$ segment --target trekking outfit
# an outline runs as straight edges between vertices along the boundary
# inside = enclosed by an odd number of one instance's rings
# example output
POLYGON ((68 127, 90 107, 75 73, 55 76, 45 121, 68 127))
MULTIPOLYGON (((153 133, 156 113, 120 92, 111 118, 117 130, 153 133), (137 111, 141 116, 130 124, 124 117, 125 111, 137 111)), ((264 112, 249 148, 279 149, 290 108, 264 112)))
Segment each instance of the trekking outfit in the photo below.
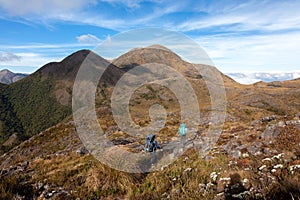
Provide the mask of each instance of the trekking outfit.
POLYGON ((184 145, 185 144, 185 140, 187 132, 186 124, 183 123, 181 124, 180 125, 178 132, 181 137, 181 144, 184 145))
POLYGON ((153 134, 151 134, 146 137, 145 150, 146 152, 150 152, 151 158, 151 160, 150 158, 151 165, 153 165, 157 162, 157 158, 156 157, 155 152, 159 147, 157 141, 155 141, 155 135, 153 134))
POLYGON ((157 141, 155 141, 155 135, 153 134, 151 134, 146 137, 145 151, 148 152, 152 152, 157 151, 155 150, 159 148, 158 145, 157 141))

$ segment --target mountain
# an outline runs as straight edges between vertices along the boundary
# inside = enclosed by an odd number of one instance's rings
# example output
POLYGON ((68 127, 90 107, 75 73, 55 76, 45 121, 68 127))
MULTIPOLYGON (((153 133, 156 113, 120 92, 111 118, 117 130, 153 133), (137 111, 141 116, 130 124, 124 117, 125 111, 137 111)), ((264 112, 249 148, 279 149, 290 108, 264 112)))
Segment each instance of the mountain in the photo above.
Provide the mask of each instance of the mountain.
MULTIPOLYGON (((104 66, 103 63, 109 63, 106 60, 88 50, 80 50, 67 57, 60 62, 54 62, 46 64, 34 73, 14 83, 6 86, 3 84, 1 93, 2 97, 0 108, 3 107, 3 110, 7 110, 7 112, 2 112, 3 120, 8 120, 7 116, 14 116, 14 121, 18 122, 18 126, 13 123, 4 123, 7 130, 3 136, 3 142, 15 133, 23 140, 32 136, 58 123, 71 115, 71 107, 73 84, 77 74, 77 71, 88 55, 90 59, 90 64, 97 66, 104 66)), ((106 75, 102 78, 109 84, 117 78, 121 70, 111 65, 106 71, 106 75)))
POLYGON ((23 140, 32 136, 47 128, 56 124, 71 114, 71 97, 72 85, 78 69, 85 58, 91 51, 83 50, 70 55, 62 61, 54 63, 49 63, 34 73, 16 82, 9 85, 3 85, 1 91, 1 97, 0 108, 2 108, 1 116, 1 120, 4 124, 5 133, 1 133, 3 141, 15 133, 23 140))
MULTIPOLYGON (((16 115, 12 106, 5 95, 4 96, 4 92, 7 88, 7 85, 0 84, 0 134, 0 144, 3 144, 8 138, 14 134, 18 134, 18 138, 22 138, 22 134, 23 130, 22 126, 16 115)), ((18 142, 18 140, 14 140, 16 141, 11 143, 17 143, 13 145, 16 145, 18 142)), ((0 150, 1 154, 1 150, 5 150, 5 145, 0 150)))
MULTIPOLYGON (((206 73, 199 74, 193 67, 194 65, 183 60, 178 55, 164 47, 156 45, 153 46, 133 49, 117 58, 111 63, 90 51, 84 50, 76 52, 60 62, 50 63, 44 66, 36 72, 17 82, 9 85, 0 84, 1 99, 0 103, 2 127, 7 127, 8 133, 2 128, 3 146, 16 142, 20 144, 11 149, 4 149, 5 153, 0 156, 0 199, 158 199, 296 199, 300 197, 300 148, 299 144, 300 138, 300 79, 270 83, 260 82, 249 85, 241 85, 226 75, 220 74, 224 81, 227 103, 226 120, 216 145, 205 155, 199 155, 199 145, 193 140, 208 136, 211 124, 210 119, 212 111, 210 95, 207 83, 212 87, 218 86, 213 77, 206 77, 206 73), (88 66, 92 66, 80 80, 84 84, 91 86, 88 80, 98 74, 94 70, 107 68, 100 79, 94 100, 98 121, 105 133, 105 138, 115 145, 108 154, 108 159, 120 161, 122 165, 130 158, 121 155, 116 147, 134 153, 142 153, 147 160, 149 155, 143 151, 145 138, 120 129, 114 118, 111 107, 112 94, 117 100, 123 98, 123 94, 113 93, 120 80, 128 73, 132 76, 126 83, 130 85, 139 80, 147 80, 152 74, 157 75, 162 80, 153 80, 135 89, 128 103, 134 125, 143 128, 151 123, 150 113, 154 104, 161 104, 166 110, 166 121, 163 128, 155 132, 158 142, 162 149, 158 150, 156 159, 160 159, 161 153, 168 152, 167 143, 179 144, 178 128, 181 121, 181 106, 177 96, 169 88, 159 85, 160 81, 172 81, 173 76, 161 76, 164 65, 179 72, 190 84, 194 90, 198 100, 201 113, 201 119, 195 130, 188 126, 188 134, 184 148, 178 148, 178 152, 182 151, 181 156, 168 166, 160 166, 157 171, 149 173, 126 173, 111 168, 98 161, 83 145, 78 134, 78 127, 71 116, 71 102, 74 80, 80 67, 88 56, 88 66), (149 69, 140 71, 138 66, 148 64, 149 69), (23 142, 17 138, 24 135, 31 138, 23 142), (158 70, 150 74, 152 68, 158 70), (190 134, 196 137, 191 139, 190 134)), ((214 66, 198 65, 202 72, 219 72, 214 66)), ((135 167, 139 170, 149 166, 142 165, 145 160, 141 160, 141 165, 135 167)), ((175 157, 177 152, 170 152, 169 157, 175 157)), ((90 88, 83 88, 83 93, 90 88)), ((88 97, 83 94, 83 101, 88 97)), ((179 90, 184 85, 178 85, 179 90)), ((183 98, 189 98, 188 93, 183 98)), ((102 148, 100 140, 98 147, 102 148)))
POLYGON ((17 81, 22 79, 23 78, 27 76, 27 74, 18 73, 14 73, 6 69, 0 71, 0 83, 9 84, 10 84, 17 81))
POLYGON ((295 79, 300 77, 300 73, 298 72, 291 72, 273 73, 268 73, 261 72, 257 73, 227 73, 227 75, 234 79, 236 81, 243 84, 250 84, 261 81, 267 82, 280 81, 285 81, 295 79))

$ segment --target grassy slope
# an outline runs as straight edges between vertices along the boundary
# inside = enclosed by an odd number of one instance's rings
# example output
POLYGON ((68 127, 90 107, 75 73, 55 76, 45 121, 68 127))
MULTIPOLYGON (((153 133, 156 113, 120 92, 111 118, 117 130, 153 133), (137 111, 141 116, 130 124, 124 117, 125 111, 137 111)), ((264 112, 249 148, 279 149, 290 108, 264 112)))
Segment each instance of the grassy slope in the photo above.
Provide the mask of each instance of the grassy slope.
MULTIPOLYGON (((236 160, 229 157, 223 153, 213 154, 214 159, 205 160, 193 149, 186 151, 182 156, 169 166, 159 171, 146 174, 129 174, 112 169, 102 164, 89 154, 83 155, 76 154, 76 150, 82 146, 81 142, 76 133, 74 125, 71 121, 67 123, 61 123, 33 137, 8 153, 0 158, 0 168, 8 171, 9 176, 5 175, 1 177, 0 188, 2 191, 0 198, 12 198, 16 193, 29 198, 35 197, 56 191, 52 199, 74 199, 78 198, 85 199, 167 199, 168 195, 170 199, 213 199, 216 194, 224 190, 225 183, 218 180, 222 177, 238 177, 238 181, 245 179, 249 180, 253 188, 264 191, 263 198, 255 198, 258 199, 273 199, 280 196, 287 199, 292 195, 296 198, 300 193, 297 189, 299 187, 300 173, 296 172, 293 175, 287 172, 288 166, 294 164, 300 164, 299 155, 298 151, 298 160, 284 164, 284 169, 276 175, 266 172, 262 172, 257 169, 262 165, 266 163, 261 162, 263 156, 256 157, 251 155, 250 157, 236 160), (220 173, 215 184, 210 176, 212 172, 220 173), (211 189, 206 192, 201 191, 203 184, 208 185, 212 182, 211 189), (264 179, 269 177, 273 180, 272 184, 264 179), (67 193, 58 193, 63 189, 67 193), (28 166, 24 167, 24 163, 28 162, 28 166)), ((282 145, 280 151, 286 152, 286 146, 282 145)), ((292 138, 299 133, 294 132, 292 138)), ((282 137, 289 137, 285 133, 282 137)), ((286 132, 290 131, 288 126, 286 132)), ((275 160, 273 165, 276 165, 275 160)))
POLYGON ((78 69, 85 58, 91 51, 85 50, 81 50, 69 56, 62 61, 47 64, 33 74, 21 80, 9 85, 1 85, 0 95, 1 99, 0 105, 1 113, 0 119, 3 124, 1 135, 5 135, 0 142, 0 144, 15 132, 20 136, 19 139, 23 140, 32 136, 56 124, 64 119, 71 114, 71 105, 72 85, 78 69))
POLYGON ((39 73, 36 73, 32 76, 28 77, 13 84, 9 86, 9 89, 7 93, 8 99, 11 103, 18 118, 21 122, 24 129, 26 135, 29 137, 36 134, 45 129, 58 123, 67 116, 71 114, 71 110, 70 107, 60 105, 55 98, 53 94, 55 87, 55 81, 48 78, 44 79, 42 77, 39 73))
POLYGON ((0 84, 0 144, 6 140, 8 139, 8 137, 14 133, 18 133, 21 134, 23 133, 23 128, 14 111, 12 106, 8 100, 4 92, 7 88, 7 85, 4 85, 0 84))

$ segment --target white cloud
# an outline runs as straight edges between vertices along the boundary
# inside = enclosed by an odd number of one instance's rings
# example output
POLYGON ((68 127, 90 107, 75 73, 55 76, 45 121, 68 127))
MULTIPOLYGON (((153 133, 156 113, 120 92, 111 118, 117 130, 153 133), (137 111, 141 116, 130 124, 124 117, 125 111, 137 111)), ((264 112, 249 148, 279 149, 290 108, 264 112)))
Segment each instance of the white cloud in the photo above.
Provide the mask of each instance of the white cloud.
POLYGON ((223 27, 220 30, 235 31, 239 32, 255 30, 266 31, 274 31, 300 28, 300 16, 298 11, 300 6, 300 1, 252 1, 242 4, 236 1, 229 2, 227 1, 221 1, 218 3, 215 2, 208 5, 200 4, 199 11, 206 12, 207 15, 197 18, 193 18, 179 24, 178 29, 186 31, 203 29, 208 28, 213 28, 217 26, 223 27))
POLYGON ((98 2, 95 0, 74 0, 70 1, 54 0, 26 0, 28 1, 20 0, 0 0, 0 7, 1 7, 5 10, 11 15, 24 16, 24 15, 33 14, 39 14, 46 15, 52 12, 58 13, 62 13, 70 11, 72 12, 80 10, 89 5, 94 4, 94 5, 98 2))
POLYGON ((1 63, 4 62, 16 61, 20 61, 21 60, 21 56, 19 56, 13 53, 9 52, 0 52, 0 61, 1 63))
MULTIPOLYGON (((256 71, 278 69, 285 68, 289 70, 299 69, 300 41, 300 19, 299 11, 300 1, 254 1, 249 1, 242 3, 235 1, 206 1, 192 2, 193 6, 188 6, 189 1, 172 1, 152 0, 147 1, 139 0, 76 0, 72 1, 50 0, 30 0, 26 1, 22 0, 0 0, 0 7, 10 15, 19 17, 33 22, 51 20, 92 25, 117 30, 127 30, 133 28, 154 26, 176 30, 184 33, 188 31, 203 30, 203 37, 192 36, 198 43, 203 46, 218 67, 224 72, 235 72, 256 71), (131 8, 140 11, 145 8, 143 3, 151 1, 156 3, 148 8, 149 12, 136 12, 132 12, 131 8), (126 6, 127 14, 116 12, 119 8, 118 6, 126 6), (114 6, 107 6, 115 10, 105 10, 108 3, 114 6), (225 32, 226 34, 215 34, 215 32, 225 32), (90 5, 98 5, 96 10, 90 5), (175 14, 168 18, 171 13, 175 14), (194 13, 189 14, 190 10, 194 13)), ((33 44, 7 47, 0 45, 0 49, 4 49, 15 53, 14 49, 22 50, 34 48, 33 52, 39 53, 49 51, 64 51, 77 48, 98 44, 100 40, 95 35, 87 34, 76 37, 79 43, 75 44, 33 44)), ((174 47, 181 50, 186 47, 174 47)), ((109 36, 106 41, 113 41, 109 36)))
POLYGON ((39 50, 45 49, 46 50, 52 49, 57 50, 61 49, 66 50, 64 49, 76 48, 85 47, 94 46, 90 44, 52 44, 36 43, 38 44, 34 44, 18 45, 0 45, 0 49, 21 50, 26 50, 30 49, 34 51, 39 50))
MULTIPOLYGON (((100 1, 109 3, 114 5, 116 4, 120 4, 124 5, 129 8, 135 9, 136 8, 140 8, 140 4, 145 0, 100 0, 100 1)), ((148 2, 162 3, 164 1, 160 0, 148 0, 148 2)))
POLYGON ((123 4, 128 7, 131 8, 139 8, 140 6, 140 2, 143 0, 102 0, 100 1, 106 2, 112 4, 123 4))
POLYGON ((17 60, 12 60, 8 61, 0 62, 0 68, 5 69, 7 68, 14 69, 13 71, 16 72, 32 72, 36 70, 46 64, 53 61, 58 61, 62 60, 65 56, 53 56, 49 57, 41 54, 35 53, 19 53, 15 54, 19 57, 22 57, 22 62, 20 62, 17 60), (16 69, 21 68, 18 70, 16 69))
POLYGON ((96 45, 100 43, 102 41, 99 38, 94 35, 90 34, 84 34, 86 35, 82 35, 77 37, 77 41, 82 44, 94 44, 96 45))
POLYGON ((285 68, 286 70, 293 71, 300 68, 299 60, 300 50, 300 32, 293 32, 291 33, 283 33, 279 34, 242 36, 235 35, 205 36, 196 38, 196 40, 206 51, 216 65, 223 72, 249 72, 262 71, 262 67, 266 71, 270 71, 285 68))
POLYGON ((300 76, 300 72, 295 71, 293 72, 266 72, 246 73, 228 73, 227 75, 234 79, 236 81, 243 84, 252 84, 261 81, 267 82, 278 81, 282 81, 295 79, 299 77, 300 76))
MULTIPOLYGON (((42 1, 38 0, 28 0, 24 6, 23 0, 12 0, 8 1, 4 0, 0 0, 0 6, 5 12, 0 14, 3 18, 12 17, 20 17, 18 21, 26 23, 30 22, 43 24, 49 28, 53 28, 51 21, 75 22, 78 23, 91 25, 117 30, 126 30, 144 25, 157 26, 160 24, 160 18, 165 15, 179 11, 183 8, 184 3, 172 2, 173 1, 151 0, 105 0, 78 0, 72 1, 50 0, 46 0, 42 1), (117 5, 112 7, 118 10, 118 6, 125 6, 130 9, 148 9, 152 12, 142 12, 145 14, 138 14, 134 17, 130 17, 116 14, 120 11, 109 10, 102 2, 106 2, 112 5, 117 5), (141 6, 143 2, 154 2, 155 4, 149 7, 141 6), (97 11, 100 7, 101 12, 97 11)), ((16 21, 16 18, 11 19, 16 21)))

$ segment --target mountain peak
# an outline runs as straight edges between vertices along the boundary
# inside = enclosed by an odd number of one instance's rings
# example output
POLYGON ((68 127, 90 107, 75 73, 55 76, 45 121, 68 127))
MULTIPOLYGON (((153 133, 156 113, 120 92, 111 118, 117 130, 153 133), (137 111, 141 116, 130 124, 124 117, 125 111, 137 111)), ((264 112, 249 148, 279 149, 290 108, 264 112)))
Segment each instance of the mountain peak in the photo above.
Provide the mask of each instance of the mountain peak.
POLYGON ((148 48, 159 49, 168 51, 173 52, 171 50, 166 47, 159 44, 155 44, 151 45, 145 48, 148 48))
POLYGON ((0 73, 14 73, 12 72, 11 71, 7 69, 4 69, 0 71, 0 73))
POLYGON ((73 53, 65 58, 60 62, 52 62, 45 65, 40 69, 36 73, 40 73, 44 76, 48 76, 52 77, 57 80, 73 80, 76 75, 78 70, 82 63, 91 52, 90 50, 80 50, 78 51, 73 53))
POLYGON ((154 45, 146 46, 148 47, 135 48, 122 55, 114 60, 113 63, 115 65, 122 68, 129 65, 136 64, 155 63, 159 63, 163 64, 168 63, 179 63, 184 62, 178 55, 169 49, 161 45, 157 44, 152 44, 154 45))
POLYGON ((6 84, 10 84, 19 80, 25 77, 26 76, 27 76, 26 74, 16 73, 14 73, 7 69, 4 69, 0 71, 0 82, 6 84))

